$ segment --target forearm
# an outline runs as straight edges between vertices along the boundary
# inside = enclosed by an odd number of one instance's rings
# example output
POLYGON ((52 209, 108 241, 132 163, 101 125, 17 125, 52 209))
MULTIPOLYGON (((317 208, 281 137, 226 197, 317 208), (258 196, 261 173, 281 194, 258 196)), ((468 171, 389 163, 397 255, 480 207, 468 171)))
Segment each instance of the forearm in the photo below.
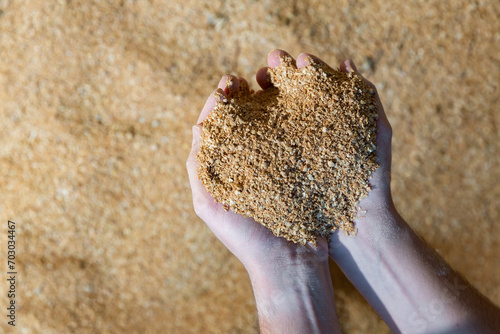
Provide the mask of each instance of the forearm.
POLYGON ((358 236, 349 237, 339 234, 335 236, 339 239, 331 243, 331 255, 348 277, 395 332, 416 333, 447 333, 451 330, 455 333, 481 333, 494 332, 499 324, 495 319, 499 317, 498 310, 459 275, 451 269, 449 265, 419 238, 394 209, 383 209, 374 206, 365 218, 358 219, 358 236))
POLYGON ((335 308, 333 289, 327 261, 323 263, 310 263, 254 269, 248 270, 251 280, 258 312, 260 329, 262 333, 341 333, 335 308))

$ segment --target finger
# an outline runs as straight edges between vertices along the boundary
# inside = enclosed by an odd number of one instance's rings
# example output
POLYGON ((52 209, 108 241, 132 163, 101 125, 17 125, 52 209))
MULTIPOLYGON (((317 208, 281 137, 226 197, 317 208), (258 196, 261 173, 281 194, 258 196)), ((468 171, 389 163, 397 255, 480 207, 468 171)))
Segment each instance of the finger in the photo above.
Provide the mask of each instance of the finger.
POLYGON ((264 68, 259 69, 256 75, 256 79, 258 84, 259 84, 262 89, 266 89, 272 87, 273 85, 271 81, 271 80, 268 67, 264 67, 264 68))
POLYGON ((200 148, 200 142, 201 138, 200 137, 202 125, 196 125, 192 127, 193 138, 192 141, 192 146, 190 154, 187 160, 186 165, 189 176, 190 181, 192 186, 195 182, 193 176, 196 176, 197 172, 198 162, 196 157, 200 148))
POLYGON ((201 138, 200 138, 202 126, 200 125, 196 125, 192 127, 193 138, 192 141, 192 146, 191 151, 186 164, 187 165, 188 173, 192 174, 191 173, 191 171, 196 171, 196 170, 198 163, 196 157, 197 154, 200 148, 200 144, 201 138))
POLYGON ((343 72, 350 74, 355 74, 360 76, 370 87, 372 89, 376 92, 376 87, 369 81, 360 74, 352 60, 348 58, 343 61, 340 65, 340 70, 343 72))
POLYGON ((353 72, 359 75, 361 75, 360 74, 356 67, 354 63, 351 59, 347 58, 342 62, 340 66, 340 70, 346 73, 351 73, 353 72))
POLYGON ((296 68, 296 62, 294 58, 288 53, 285 51, 279 49, 275 49, 277 50, 271 51, 268 55, 268 63, 269 67, 274 68, 280 66, 280 65, 289 66, 296 68))
POLYGON ((201 124, 208 116, 215 106, 216 102, 220 102, 224 100, 227 100, 227 96, 226 94, 222 89, 218 88, 219 89, 214 90, 207 100, 202 110, 198 119, 197 124, 201 124))
POLYGON ((325 62, 319 58, 313 55, 306 53, 301 53, 297 58, 297 68, 301 68, 309 65, 313 66, 317 68, 321 68, 329 72, 333 71, 333 69, 325 62))
POLYGON ((235 95, 239 90, 239 81, 237 77, 233 75, 229 74, 225 74, 221 79, 218 85, 218 88, 222 89, 227 95, 228 99, 229 98, 235 95))
POLYGON ((340 69, 341 71, 349 74, 349 73, 353 73, 360 76, 375 94, 377 94, 377 98, 378 100, 378 96, 377 91, 375 85, 362 76, 357 69, 357 68, 354 63, 351 59, 347 58, 340 65, 340 69))
POLYGON ((241 77, 238 78, 239 82, 239 94, 246 95, 248 95, 250 91, 248 82, 243 78, 241 77))
POLYGON ((285 51, 278 49, 271 51, 268 55, 268 63, 269 67, 262 68, 258 71, 256 75, 256 79, 258 83, 264 90, 273 86, 270 76, 269 72, 269 68, 273 68, 277 67, 281 65, 286 66, 290 66, 296 69, 296 62, 290 54, 285 51))

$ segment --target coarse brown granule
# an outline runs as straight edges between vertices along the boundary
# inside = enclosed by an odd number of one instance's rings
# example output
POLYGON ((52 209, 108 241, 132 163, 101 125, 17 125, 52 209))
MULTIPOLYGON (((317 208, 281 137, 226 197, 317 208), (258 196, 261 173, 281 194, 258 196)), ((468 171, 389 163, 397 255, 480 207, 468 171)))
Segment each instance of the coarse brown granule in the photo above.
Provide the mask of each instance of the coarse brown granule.
POLYGON ((309 59, 309 65, 298 70, 292 58, 282 59, 282 65, 269 71, 273 86, 259 94, 245 94, 241 92, 225 101, 218 102, 203 124, 199 161, 198 176, 210 193, 226 208, 254 219, 271 230, 274 234, 295 242, 304 243, 308 241, 315 244, 317 235, 329 237, 338 228, 349 234, 357 233, 353 222, 356 215, 359 201, 368 194, 370 174, 377 168, 375 149, 377 111, 374 93, 360 76, 335 70, 309 59))

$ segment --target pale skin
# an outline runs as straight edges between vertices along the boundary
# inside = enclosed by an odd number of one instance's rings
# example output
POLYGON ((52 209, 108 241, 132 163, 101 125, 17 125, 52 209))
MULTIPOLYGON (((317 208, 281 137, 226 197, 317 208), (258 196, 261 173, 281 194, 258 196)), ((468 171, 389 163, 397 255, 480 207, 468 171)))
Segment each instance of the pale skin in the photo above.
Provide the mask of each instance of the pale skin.
MULTIPOLYGON (((413 231, 398 213, 392 201, 390 187, 391 145, 392 131, 377 93, 379 117, 377 121, 377 161, 380 166, 373 174, 370 182, 372 189, 360 203, 362 210, 355 222, 358 232, 356 236, 348 236, 341 232, 335 232, 329 243, 323 238, 318 239, 318 246, 295 244, 274 236, 270 231, 250 218, 223 209, 221 204, 216 203, 196 176, 196 154, 199 149, 202 124, 214 106, 217 99, 224 99, 240 89, 250 95, 247 80, 226 75, 221 80, 217 88, 208 99, 193 130, 193 144, 187 165, 193 196, 194 209, 197 214, 229 250, 242 262, 249 274, 256 301, 261 333, 340 333, 340 327, 336 312, 332 284, 328 266, 328 256, 332 257, 355 286, 395 333, 500 333, 500 312, 498 308, 478 292, 425 243, 413 231)), ((312 63, 328 66, 315 56, 303 53, 297 57, 297 67, 301 68, 312 63)), ((272 68, 280 65, 280 59, 288 54, 281 50, 275 50, 268 55, 268 65, 272 68)), ((272 85, 268 79, 266 67, 257 72, 257 81, 264 90, 272 85)), ((351 60, 347 59, 340 64, 340 71, 359 73, 351 60)))

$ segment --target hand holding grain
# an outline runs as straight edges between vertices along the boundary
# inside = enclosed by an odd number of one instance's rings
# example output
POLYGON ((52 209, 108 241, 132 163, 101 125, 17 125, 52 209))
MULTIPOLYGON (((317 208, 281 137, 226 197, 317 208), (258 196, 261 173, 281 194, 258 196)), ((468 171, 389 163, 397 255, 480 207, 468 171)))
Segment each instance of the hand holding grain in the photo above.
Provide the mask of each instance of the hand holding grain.
MULTIPOLYGON (((219 88, 214 91, 207 101, 198 120, 199 124, 193 127, 193 141, 192 150, 187 162, 187 166, 193 195, 193 206, 198 215, 233 254, 243 263, 249 274, 254 292, 258 311, 261 333, 340 333, 340 327, 336 313, 332 284, 328 264, 328 245, 325 238, 319 236, 316 247, 310 244, 297 244, 276 236, 268 229, 254 220, 231 211, 224 210, 223 204, 215 202, 213 198, 197 176, 198 162, 197 157, 200 147, 200 135, 204 122, 218 101, 230 99, 234 94, 247 95, 254 94, 249 89, 246 80, 232 76, 224 76, 219 83, 219 88)), ((264 91, 271 88, 267 67, 257 73, 257 80, 264 91)), ((270 68, 278 67, 282 51, 278 50, 270 53, 268 60, 270 68)), ((297 64, 299 68, 305 67, 305 55, 301 55, 297 64)), ((266 94, 261 91, 255 94, 266 94)))
POLYGON ((370 189, 369 178, 377 166, 375 153, 377 108, 374 89, 360 76, 354 73, 333 69, 317 58, 309 55, 299 56, 299 67, 291 56, 281 51, 277 53, 279 65, 266 70, 270 86, 259 94, 248 94, 240 89, 229 97, 216 103, 213 110, 204 122, 198 159, 198 176, 207 189, 224 208, 252 218, 269 229, 276 235, 297 243, 316 242, 317 236, 328 237, 338 228, 351 235, 357 233, 353 223, 360 200, 365 197, 370 189))

